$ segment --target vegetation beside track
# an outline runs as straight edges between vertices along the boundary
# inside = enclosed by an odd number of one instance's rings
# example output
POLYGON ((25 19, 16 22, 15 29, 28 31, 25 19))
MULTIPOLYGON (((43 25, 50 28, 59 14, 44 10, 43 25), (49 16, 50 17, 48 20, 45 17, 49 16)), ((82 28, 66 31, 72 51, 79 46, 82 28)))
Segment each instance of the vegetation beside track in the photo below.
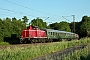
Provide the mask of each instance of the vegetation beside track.
POLYGON ((90 60, 90 44, 88 45, 87 46, 87 47, 83 49, 79 50, 77 50, 73 53, 69 55, 68 56, 63 58, 62 60, 90 60))
POLYGON ((4 50, 0 50, 0 59, 5 60, 25 60, 30 59, 44 55, 50 53, 57 51, 62 50, 66 48, 67 48, 79 45, 84 44, 90 43, 90 38, 83 38, 79 40, 67 41, 57 42, 53 42, 45 45, 42 44, 36 45, 33 44, 32 46, 24 47, 14 47, 12 50, 9 46, 8 48, 4 50))
POLYGON ((7 45, 11 45, 7 42, 0 42, 0 46, 7 45))

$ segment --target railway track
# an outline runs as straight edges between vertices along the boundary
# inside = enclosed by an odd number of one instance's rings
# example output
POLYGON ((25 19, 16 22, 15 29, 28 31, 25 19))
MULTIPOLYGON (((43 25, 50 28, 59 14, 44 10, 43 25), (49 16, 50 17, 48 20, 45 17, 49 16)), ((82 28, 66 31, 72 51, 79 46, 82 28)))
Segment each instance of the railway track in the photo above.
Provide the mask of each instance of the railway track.
POLYGON ((84 49, 87 45, 88 44, 83 44, 83 45, 71 47, 72 48, 63 49, 65 50, 55 52, 44 56, 41 56, 30 60, 45 60, 50 59, 53 60, 51 59, 56 60, 60 60, 64 57, 69 55, 67 54, 71 54, 76 50, 84 49), (58 57, 57 58, 57 56, 58 56, 58 57))
MULTIPOLYGON (((34 43, 34 44, 13 44, 13 45, 4 45, 4 46, 0 46, 0 50, 3 50, 7 48, 10 47, 10 49, 14 48, 14 47, 24 47, 24 48, 29 46, 33 46, 34 45, 34 46, 37 46, 37 45, 46 45, 50 43, 34 43)), ((51 42, 50 42, 51 43, 51 42)), ((53 43, 53 42, 52 43, 53 43)))

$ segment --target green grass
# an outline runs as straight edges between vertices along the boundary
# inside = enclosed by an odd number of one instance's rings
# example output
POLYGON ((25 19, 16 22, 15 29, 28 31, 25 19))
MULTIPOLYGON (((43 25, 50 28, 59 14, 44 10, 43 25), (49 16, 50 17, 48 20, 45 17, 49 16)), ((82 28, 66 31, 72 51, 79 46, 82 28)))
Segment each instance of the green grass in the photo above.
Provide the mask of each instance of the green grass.
POLYGON ((0 50, 0 59, 3 60, 25 60, 29 59, 29 60, 33 58, 37 57, 50 53, 57 51, 62 50, 66 48, 79 45, 83 44, 90 43, 90 38, 84 38, 80 40, 66 41, 58 42, 50 43, 46 45, 40 45, 40 44, 36 46, 37 45, 34 45, 26 47, 16 47, 12 49, 9 47, 8 48, 4 50, 0 50))
POLYGON ((11 45, 7 42, 0 42, 0 46, 7 45, 11 45))
POLYGON ((72 55, 68 55, 68 56, 63 58, 62 60, 90 60, 90 44, 85 48, 80 50, 76 50, 73 54, 72 52, 72 55))

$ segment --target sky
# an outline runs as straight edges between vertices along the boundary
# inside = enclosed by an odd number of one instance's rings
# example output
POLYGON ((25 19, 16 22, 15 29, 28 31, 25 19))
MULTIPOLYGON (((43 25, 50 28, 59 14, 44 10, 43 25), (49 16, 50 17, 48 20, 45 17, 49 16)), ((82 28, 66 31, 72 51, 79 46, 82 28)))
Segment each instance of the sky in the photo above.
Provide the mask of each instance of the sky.
POLYGON ((86 15, 89 16, 90 16, 90 0, 0 0, 1 4, 0 2, 0 18, 3 18, 1 19, 8 17, 10 18, 17 17, 15 18, 20 19, 24 17, 22 16, 27 16, 29 20, 29 22, 32 20, 37 18, 38 17, 42 19, 49 24, 50 23, 52 23, 64 21, 69 22, 73 22, 73 16, 71 15, 75 15, 75 22, 77 22, 81 21, 82 17, 86 15))

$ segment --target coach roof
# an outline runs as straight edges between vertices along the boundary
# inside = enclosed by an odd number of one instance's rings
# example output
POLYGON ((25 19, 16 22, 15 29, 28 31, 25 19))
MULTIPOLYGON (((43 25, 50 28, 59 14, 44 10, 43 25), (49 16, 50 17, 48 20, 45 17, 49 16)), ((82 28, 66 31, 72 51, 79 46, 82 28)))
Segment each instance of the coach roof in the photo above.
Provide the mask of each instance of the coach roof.
POLYGON ((69 32, 58 30, 48 29, 44 29, 47 30, 48 32, 52 32, 63 33, 72 34, 76 34, 75 33, 69 32))

